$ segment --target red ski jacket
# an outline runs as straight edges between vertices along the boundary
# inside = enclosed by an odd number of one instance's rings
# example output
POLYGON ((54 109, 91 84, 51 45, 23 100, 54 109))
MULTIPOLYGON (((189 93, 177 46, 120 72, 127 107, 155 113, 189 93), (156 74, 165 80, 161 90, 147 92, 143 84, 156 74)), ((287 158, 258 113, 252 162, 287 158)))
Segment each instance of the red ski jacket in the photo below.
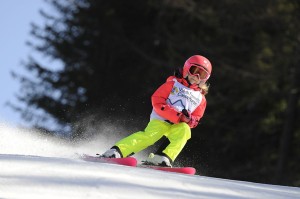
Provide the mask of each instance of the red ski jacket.
POLYGON ((184 109, 188 110, 191 114, 191 119, 188 124, 191 128, 195 128, 198 124, 204 113, 206 106, 206 99, 201 89, 196 85, 189 85, 187 81, 183 78, 177 78, 174 76, 170 76, 165 83, 156 90, 152 96, 152 102, 153 110, 151 114, 151 119, 157 119, 167 121, 176 124, 180 122, 180 118, 181 112, 184 109))

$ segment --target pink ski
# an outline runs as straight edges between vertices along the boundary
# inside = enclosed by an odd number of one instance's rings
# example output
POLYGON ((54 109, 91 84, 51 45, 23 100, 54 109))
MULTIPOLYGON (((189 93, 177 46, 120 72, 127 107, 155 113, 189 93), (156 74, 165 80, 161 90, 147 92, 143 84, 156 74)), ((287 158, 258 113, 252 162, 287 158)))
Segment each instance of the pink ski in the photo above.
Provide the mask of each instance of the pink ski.
POLYGON ((137 161, 136 158, 132 157, 118 158, 107 158, 96 156, 92 156, 85 154, 81 155, 80 154, 80 159, 87 161, 94 162, 105 163, 122 165, 135 167, 137 166, 142 168, 146 168, 158 170, 162 171, 179 173, 193 175, 196 173, 196 169, 192 167, 165 167, 149 165, 137 165, 137 161))
POLYGON ((105 163, 116 164, 128 166, 133 166, 134 168, 137 164, 137 160, 133 157, 119 158, 108 158, 86 155, 88 154, 84 154, 80 156, 81 159, 86 161, 97 162, 105 163))
POLYGON ((140 165, 141 168, 148 168, 158 170, 170 172, 180 173, 184 174, 193 175, 196 173, 196 169, 192 167, 163 167, 159 166, 145 165, 140 165))

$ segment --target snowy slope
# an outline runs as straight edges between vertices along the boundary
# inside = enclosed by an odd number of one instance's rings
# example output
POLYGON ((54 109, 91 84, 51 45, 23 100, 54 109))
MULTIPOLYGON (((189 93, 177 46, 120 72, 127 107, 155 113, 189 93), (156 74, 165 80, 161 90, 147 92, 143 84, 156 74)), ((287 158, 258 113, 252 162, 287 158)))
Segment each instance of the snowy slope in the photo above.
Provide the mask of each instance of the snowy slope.
MULTIPOLYGON (((192 176, 170 173, 142 168, 137 168, 106 164, 102 163, 86 162, 77 158, 74 154, 78 148, 64 145, 55 141, 32 135, 22 130, 18 130, 0 126, 0 199, 21 198, 52 198, 70 198, 74 199, 79 198, 107 198, 111 199, 116 198, 141 198, 145 199, 150 198, 160 199, 165 198, 178 198, 182 199, 197 198, 207 198, 211 199, 216 198, 259 198, 266 199, 293 198, 300 198, 300 188, 269 185, 229 180, 200 176, 192 176), (64 152, 59 155, 59 151, 64 152), (37 151, 41 151, 39 155, 37 151), (3 138, 7 139, 5 142, 3 138)), ((80 150, 87 151, 87 148, 80 148, 80 150)))

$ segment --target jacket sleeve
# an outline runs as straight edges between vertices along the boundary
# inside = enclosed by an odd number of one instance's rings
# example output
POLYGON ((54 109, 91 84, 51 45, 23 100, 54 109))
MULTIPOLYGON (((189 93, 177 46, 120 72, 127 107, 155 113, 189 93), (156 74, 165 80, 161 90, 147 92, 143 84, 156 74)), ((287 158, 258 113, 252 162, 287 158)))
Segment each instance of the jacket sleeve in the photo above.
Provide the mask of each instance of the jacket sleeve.
POLYGON ((174 81, 167 81, 167 82, 160 86, 154 93, 151 98, 153 108, 156 113, 160 116, 173 123, 179 123, 180 117, 179 119, 180 113, 176 109, 171 106, 167 104, 166 100, 167 100, 170 93, 173 87, 174 83, 174 81))
POLYGON ((204 95, 200 104, 191 115, 191 119, 189 123, 188 124, 191 128, 195 128, 198 124, 200 120, 203 116, 206 106, 207 103, 205 98, 204 95))

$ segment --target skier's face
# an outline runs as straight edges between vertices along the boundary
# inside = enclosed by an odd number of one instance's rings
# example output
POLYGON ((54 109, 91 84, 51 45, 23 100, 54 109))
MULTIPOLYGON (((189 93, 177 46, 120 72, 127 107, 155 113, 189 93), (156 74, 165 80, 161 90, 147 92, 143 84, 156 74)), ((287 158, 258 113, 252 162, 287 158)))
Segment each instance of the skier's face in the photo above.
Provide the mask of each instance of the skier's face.
POLYGON ((193 65, 189 68, 189 71, 188 71, 190 75, 194 75, 198 76, 199 79, 203 80, 207 80, 209 77, 210 76, 208 71, 203 66, 199 66, 193 65))
POLYGON ((188 79, 191 84, 194 84, 203 85, 209 77, 210 76, 208 72, 204 67, 200 66, 192 65, 189 70, 188 73, 188 79))
POLYGON ((191 85, 192 84, 199 84, 200 82, 199 76, 193 75, 188 74, 188 79, 191 85))

